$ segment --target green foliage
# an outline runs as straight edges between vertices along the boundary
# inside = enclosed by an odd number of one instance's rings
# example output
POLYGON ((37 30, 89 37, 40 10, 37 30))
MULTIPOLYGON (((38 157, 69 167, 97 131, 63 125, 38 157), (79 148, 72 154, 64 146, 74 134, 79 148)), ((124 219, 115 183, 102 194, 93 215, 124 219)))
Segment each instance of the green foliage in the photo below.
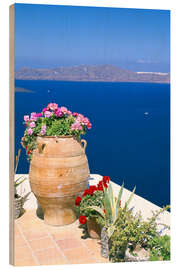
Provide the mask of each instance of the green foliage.
POLYGON ((170 236, 166 235, 162 236, 160 236, 152 238, 150 242, 149 241, 150 253, 150 259, 151 261, 164 260, 170 260, 170 236))
POLYGON ((132 253, 138 243, 142 247, 146 249, 153 249, 153 244, 152 240, 159 237, 159 233, 157 229, 156 219, 162 212, 167 210, 170 207, 168 206, 153 214, 153 215, 149 220, 145 221, 142 220, 142 216, 139 214, 133 215, 131 211, 125 208, 120 208, 117 220, 115 226, 115 230, 111 238, 110 253, 110 259, 114 262, 119 262, 124 260, 125 252, 128 245, 130 245, 132 253))
MULTIPOLYGON (((74 122, 74 118, 71 116, 67 117, 61 118, 61 120, 57 119, 54 119, 54 121, 50 121, 50 123, 47 123, 47 136, 61 136, 72 135, 72 131, 70 129, 71 126, 74 122)), ((49 121, 49 118, 48 119, 49 121)))
MULTIPOLYGON (((17 191, 17 187, 26 180, 26 177, 21 176, 19 177, 15 180, 14 181, 14 197, 17 198, 18 196, 17 191)), ((14 173, 14 175, 16 175, 17 167, 18 169, 19 160, 21 152, 21 148, 20 150, 19 148, 18 153, 16 156, 16 163, 14 173)))
POLYGON ((104 196, 103 191, 98 191, 98 190, 93 193, 93 196, 89 195, 83 196, 80 205, 80 207, 77 207, 79 212, 79 215, 83 215, 87 217, 87 220, 93 218, 95 218, 98 224, 103 225, 104 225, 103 219, 101 215, 93 208, 91 208, 91 206, 95 207, 99 207, 101 209, 103 208, 104 200, 104 196))
MULTIPOLYGON (((104 223, 107 230, 108 235, 109 239, 112 235, 115 229, 115 224, 117 220, 120 207, 119 206, 120 201, 122 196, 124 185, 124 183, 123 183, 119 192, 117 200, 114 195, 111 184, 108 185, 107 189, 104 189, 104 205, 105 215, 102 215, 102 209, 94 208, 91 205, 91 209, 93 209, 99 213, 104 220, 104 223)), ((129 198, 127 202, 126 204, 125 202, 125 209, 127 209, 127 206, 130 202, 132 198, 135 191, 135 187, 129 198)))

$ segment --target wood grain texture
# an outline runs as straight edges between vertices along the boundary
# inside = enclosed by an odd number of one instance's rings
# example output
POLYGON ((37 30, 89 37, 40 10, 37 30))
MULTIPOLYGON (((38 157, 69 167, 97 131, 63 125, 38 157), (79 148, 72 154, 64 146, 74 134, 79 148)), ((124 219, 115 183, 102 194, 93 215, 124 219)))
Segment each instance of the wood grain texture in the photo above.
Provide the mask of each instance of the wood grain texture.
POLYGON ((52 225, 63 225, 73 223, 76 219, 74 208, 75 197, 81 194, 85 188, 86 189, 88 185, 89 171, 88 161, 85 152, 85 144, 78 141, 72 136, 63 137, 37 137, 37 148, 34 150, 30 167, 29 176, 31 188, 38 200, 43 210, 45 223, 52 225))
POLYGON ((14 265, 14 90, 14 38, 14 23, 15 9, 13 4, 9 8, 9 147, 9 199, 9 250, 9 263, 13 265, 14 265))

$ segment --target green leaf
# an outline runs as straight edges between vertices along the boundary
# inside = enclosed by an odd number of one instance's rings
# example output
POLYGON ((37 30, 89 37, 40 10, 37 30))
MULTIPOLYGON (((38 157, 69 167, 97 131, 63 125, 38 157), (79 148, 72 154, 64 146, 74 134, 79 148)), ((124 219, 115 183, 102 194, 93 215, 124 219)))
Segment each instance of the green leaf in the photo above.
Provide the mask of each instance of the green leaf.
POLYGON ((104 189, 104 203, 106 214, 108 217, 110 221, 110 223, 113 223, 112 210, 110 200, 106 189, 104 189))
POLYGON ((136 186, 135 186, 132 192, 131 193, 131 194, 128 199, 126 203, 125 202, 125 207, 123 208, 127 209, 127 207, 129 204, 133 196, 136 189, 136 186))
POLYGON ((82 210, 84 210, 88 208, 92 209, 96 211, 105 219, 106 219, 105 213, 104 213, 103 209, 97 206, 87 206, 87 207, 82 210))
POLYGON ((115 227, 116 226, 112 225, 107 228, 107 233, 109 238, 109 240, 114 232, 115 228, 115 227))
POLYGON ((110 183, 108 186, 107 192, 111 206, 112 218, 112 223, 114 223, 116 219, 116 216, 115 205, 116 207, 115 202, 115 198, 113 194, 113 191, 112 186, 110 183))
POLYGON ((19 180, 24 176, 20 176, 19 178, 14 181, 14 186, 16 187, 26 180, 26 177, 24 177, 20 182, 19 180))
POLYGON ((116 217, 118 215, 119 203, 121 199, 123 191, 124 185, 124 181, 123 184, 121 186, 118 196, 116 203, 116 217))

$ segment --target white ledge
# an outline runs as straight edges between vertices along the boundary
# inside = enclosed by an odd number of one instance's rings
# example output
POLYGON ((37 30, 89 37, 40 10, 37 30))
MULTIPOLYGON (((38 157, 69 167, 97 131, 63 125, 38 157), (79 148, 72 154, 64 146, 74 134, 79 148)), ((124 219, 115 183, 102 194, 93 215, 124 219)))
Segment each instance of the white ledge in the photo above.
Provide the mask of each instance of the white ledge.
MULTIPOLYGON (((153 211, 158 211, 162 208, 141 197, 135 194, 134 195, 129 205, 129 209, 133 207, 133 213, 141 212, 142 216, 144 220, 151 217, 153 213, 153 211)), ((21 196, 23 196, 29 192, 31 191, 30 185, 29 182, 29 178, 27 174, 17 174, 15 177, 16 179, 21 176, 26 177, 26 179, 22 184, 18 186, 17 191, 21 196)), ((37 200, 35 197, 33 193, 32 193, 28 196, 28 200, 27 200, 24 205, 24 209, 35 209, 39 206, 37 204, 37 200)), ((161 213, 158 219, 157 218, 157 223, 161 223, 170 226, 170 214, 168 211, 164 211, 166 212, 161 213)), ((102 176, 98 174, 91 174, 89 180, 89 184, 92 185, 96 185, 102 178, 102 176)), ((122 207, 129 197, 131 193, 132 192, 124 188, 121 201, 122 205, 122 207)), ((112 181, 111 182, 113 190, 115 196, 117 196, 120 189, 120 186, 112 181)), ((169 234, 169 230, 165 229, 162 234, 169 234)), ((158 225, 160 230, 165 227, 163 225, 158 225)))

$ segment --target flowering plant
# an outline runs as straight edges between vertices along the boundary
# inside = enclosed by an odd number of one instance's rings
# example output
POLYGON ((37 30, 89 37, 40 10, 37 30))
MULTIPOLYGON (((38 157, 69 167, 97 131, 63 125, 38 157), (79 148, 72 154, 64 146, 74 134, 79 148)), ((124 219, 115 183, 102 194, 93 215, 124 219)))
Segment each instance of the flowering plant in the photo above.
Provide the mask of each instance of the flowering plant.
POLYGON ((101 225, 103 221, 103 219, 99 213, 93 209, 87 207, 92 206, 96 206, 102 208, 103 208, 104 202, 104 193, 108 186, 110 181, 110 177, 108 176, 103 176, 102 180, 96 185, 89 186, 89 188, 84 190, 84 191, 81 198, 79 195, 75 200, 75 205, 78 212, 80 225, 81 224, 85 224, 88 219, 95 218, 97 222, 97 223, 101 225))
POLYGON ((21 145, 25 148, 29 160, 31 159, 32 153, 36 146, 36 142, 37 136, 65 136, 70 135, 74 136, 78 139, 80 139, 80 136, 85 134, 87 129, 90 129, 92 126, 88 118, 83 115, 76 112, 72 112, 65 107, 58 107, 58 104, 54 103, 49 103, 40 113, 32 112, 30 116, 25 114, 24 119, 24 123, 26 128, 24 134, 24 136, 21 141, 21 145))

